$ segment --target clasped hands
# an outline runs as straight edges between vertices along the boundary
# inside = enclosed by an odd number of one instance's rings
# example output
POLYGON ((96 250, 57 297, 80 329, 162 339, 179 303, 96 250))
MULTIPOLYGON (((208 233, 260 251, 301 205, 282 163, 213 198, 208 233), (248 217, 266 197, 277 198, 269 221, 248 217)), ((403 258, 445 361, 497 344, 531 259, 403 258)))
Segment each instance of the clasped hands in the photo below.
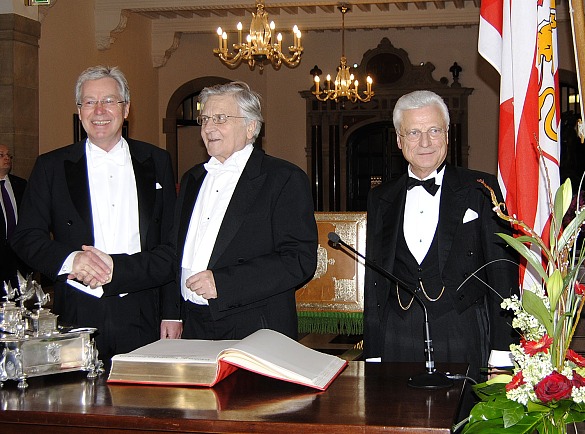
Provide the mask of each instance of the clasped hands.
POLYGON ((106 284, 111 281, 113 273, 113 260, 111 256, 92 246, 83 245, 82 250, 75 255, 71 272, 68 276, 68 279, 75 279, 79 281, 93 289, 106 284))

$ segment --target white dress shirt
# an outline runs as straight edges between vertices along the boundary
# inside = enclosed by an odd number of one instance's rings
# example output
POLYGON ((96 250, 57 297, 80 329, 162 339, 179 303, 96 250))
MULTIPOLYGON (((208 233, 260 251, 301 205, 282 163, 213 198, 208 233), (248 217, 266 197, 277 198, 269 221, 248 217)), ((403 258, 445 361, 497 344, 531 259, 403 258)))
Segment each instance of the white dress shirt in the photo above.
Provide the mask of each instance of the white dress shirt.
POLYGON ((204 165, 208 173, 205 177, 198 195, 191 217, 183 251, 181 277, 181 292, 184 299, 200 305, 208 305, 208 301, 186 287, 186 280, 191 276, 207 269, 209 262, 221 225, 237 184, 248 160, 253 150, 253 144, 248 144, 243 149, 232 154, 223 164, 213 157, 204 165))
MULTIPOLYGON (((409 249, 419 264, 423 261, 432 243, 439 219, 439 212, 442 181, 444 174, 444 166, 438 173, 434 171, 428 176, 421 180, 424 180, 435 177, 435 183, 440 187, 434 196, 429 193, 421 186, 416 186, 407 191, 406 201, 404 215, 403 229, 406 242, 409 249)), ((408 170, 408 175, 414 178, 421 179, 414 176, 409 165, 408 170)))
MULTIPOLYGON (((94 247, 109 254, 125 253, 130 254, 141 252, 139 225, 138 201, 136 184, 129 147, 126 139, 122 138, 109 153, 91 143, 88 138, 86 142, 86 154, 93 224, 94 247)), ((68 280, 69 284, 91 295, 98 297, 103 295, 103 287, 92 289, 74 280, 68 280)), ((72 252, 65 261, 59 274, 71 273, 74 257, 78 252, 72 252)))

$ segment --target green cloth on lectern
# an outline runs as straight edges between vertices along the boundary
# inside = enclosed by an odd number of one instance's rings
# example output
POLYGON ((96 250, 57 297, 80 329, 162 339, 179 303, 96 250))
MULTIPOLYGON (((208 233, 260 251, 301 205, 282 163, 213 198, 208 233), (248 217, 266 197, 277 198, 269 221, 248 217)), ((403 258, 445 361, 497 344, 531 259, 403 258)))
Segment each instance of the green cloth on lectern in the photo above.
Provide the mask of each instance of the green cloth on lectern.
POLYGON ((363 334, 363 312, 347 312, 325 311, 298 311, 298 318, 299 325, 298 329, 299 333, 337 334, 352 335, 356 335, 363 334))

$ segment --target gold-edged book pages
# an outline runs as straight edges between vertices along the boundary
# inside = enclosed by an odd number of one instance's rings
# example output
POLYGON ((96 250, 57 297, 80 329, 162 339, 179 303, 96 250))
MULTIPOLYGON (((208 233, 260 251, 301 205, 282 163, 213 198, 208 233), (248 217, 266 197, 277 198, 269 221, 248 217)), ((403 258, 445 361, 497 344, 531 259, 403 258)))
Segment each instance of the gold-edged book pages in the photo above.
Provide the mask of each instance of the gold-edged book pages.
POLYGON ((316 212, 315 217, 318 229, 318 253, 317 268, 313 279, 296 292, 296 302, 299 319, 299 333, 363 334, 364 278, 365 270, 363 262, 345 249, 337 249, 329 244, 328 237, 329 232, 335 232, 347 243, 365 255, 366 226, 367 212, 316 212))
POLYGON ((313 350, 284 335, 272 330, 262 329, 239 341, 179 340, 160 340, 137 349, 129 353, 114 356, 108 382, 113 383, 161 384, 170 385, 213 386, 238 368, 245 369, 266 376, 318 389, 325 390, 347 365, 347 361, 340 358, 313 350))

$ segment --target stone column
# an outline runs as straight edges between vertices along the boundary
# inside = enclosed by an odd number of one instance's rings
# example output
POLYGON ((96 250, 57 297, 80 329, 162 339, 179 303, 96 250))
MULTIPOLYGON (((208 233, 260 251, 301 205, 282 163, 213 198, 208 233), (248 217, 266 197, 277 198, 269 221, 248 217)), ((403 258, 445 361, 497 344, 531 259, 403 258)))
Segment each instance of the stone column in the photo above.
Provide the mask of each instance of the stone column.
POLYGON ((38 42, 41 32, 41 25, 38 21, 15 14, 0 14, 0 142, 12 149, 15 157, 13 163, 13 174, 23 177, 28 178, 39 151, 39 73, 38 42))

